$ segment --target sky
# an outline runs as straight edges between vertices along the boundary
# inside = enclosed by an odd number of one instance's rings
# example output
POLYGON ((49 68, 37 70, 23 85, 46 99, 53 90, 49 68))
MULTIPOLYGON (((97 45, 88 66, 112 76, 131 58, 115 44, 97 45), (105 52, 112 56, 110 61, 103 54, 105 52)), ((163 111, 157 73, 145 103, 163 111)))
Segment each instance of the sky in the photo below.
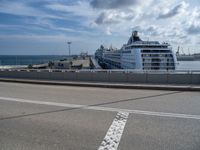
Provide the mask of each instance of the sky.
POLYGON ((71 48, 72 54, 78 54, 81 52, 87 52, 92 55, 98 47, 102 44, 107 47, 113 46, 111 47, 119 48, 128 41, 132 31, 137 30, 143 40, 150 40, 164 42, 169 42, 172 46, 173 50, 176 51, 179 45, 184 53, 200 53, 200 0, 169 0, 165 1, 161 0, 0 0, 0 55, 64 55, 68 54, 68 48, 67 41, 72 41, 71 48))

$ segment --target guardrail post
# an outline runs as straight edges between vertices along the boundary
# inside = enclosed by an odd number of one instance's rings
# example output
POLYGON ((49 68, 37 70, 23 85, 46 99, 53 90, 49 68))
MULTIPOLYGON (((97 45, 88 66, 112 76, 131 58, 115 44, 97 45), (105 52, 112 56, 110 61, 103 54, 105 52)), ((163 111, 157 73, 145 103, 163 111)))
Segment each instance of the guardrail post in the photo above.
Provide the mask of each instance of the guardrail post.
POLYGON ((169 84, 169 71, 167 71, 167 76, 166 74, 167 77, 166 83, 167 82, 166 84, 169 84))
POLYGON ((148 83, 148 74, 146 70, 145 73, 145 79, 146 81, 144 82, 148 83))
POLYGON ((190 71, 189 79, 190 83, 191 85, 192 83, 192 71, 190 71))
POLYGON ((125 74, 126 78, 126 82, 129 83, 129 82, 128 79, 129 81, 128 76, 128 71, 126 71, 125 74))

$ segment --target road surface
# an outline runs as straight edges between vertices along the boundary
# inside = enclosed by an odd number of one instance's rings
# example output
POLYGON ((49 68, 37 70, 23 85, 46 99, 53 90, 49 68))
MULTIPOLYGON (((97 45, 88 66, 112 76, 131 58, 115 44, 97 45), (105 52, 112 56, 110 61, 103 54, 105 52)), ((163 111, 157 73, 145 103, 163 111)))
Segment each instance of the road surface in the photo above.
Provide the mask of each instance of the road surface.
POLYGON ((0 82, 0 150, 7 150, 11 149, 20 150, 99 150, 103 149, 122 150, 200 150, 200 92, 194 92, 167 91, 151 90, 138 90, 99 88, 64 86, 40 85, 0 82))

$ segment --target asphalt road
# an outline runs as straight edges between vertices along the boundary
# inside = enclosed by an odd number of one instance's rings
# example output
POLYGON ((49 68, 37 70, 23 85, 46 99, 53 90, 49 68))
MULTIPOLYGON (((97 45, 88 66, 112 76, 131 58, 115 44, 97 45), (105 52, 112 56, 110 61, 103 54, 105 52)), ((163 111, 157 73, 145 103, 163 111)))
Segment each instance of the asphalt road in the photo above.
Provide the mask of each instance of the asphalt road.
POLYGON ((0 82, 0 150, 92 150, 104 149, 135 150, 200 150, 200 92, 195 92, 166 91, 150 90, 136 90, 97 88, 62 86, 57 86, 37 85, 0 82))

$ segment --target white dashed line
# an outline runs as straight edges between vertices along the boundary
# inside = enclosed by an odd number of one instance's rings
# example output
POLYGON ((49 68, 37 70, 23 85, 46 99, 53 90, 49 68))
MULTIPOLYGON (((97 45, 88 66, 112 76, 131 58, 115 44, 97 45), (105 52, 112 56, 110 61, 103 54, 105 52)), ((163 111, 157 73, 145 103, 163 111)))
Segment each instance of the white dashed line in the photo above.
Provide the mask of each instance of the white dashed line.
POLYGON ((120 142, 121 137, 123 133, 123 131, 127 121, 129 113, 125 112, 118 112, 118 113, 112 123, 110 127, 107 132, 107 133, 100 146, 98 149, 99 150, 117 150, 118 146, 120 142))
POLYGON ((61 103, 53 102, 41 101, 33 100, 29 100, 17 98, 1 97, 0 96, 0 101, 9 101, 18 102, 34 104, 39 104, 44 105, 55 106, 79 109, 97 110, 107 111, 114 112, 126 112, 136 114, 146 115, 151 116, 168 117, 178 118, 189 119, 193 119, 200 120, 200 115, 196 115, 184 114, 175 113, 157 112, 150 111, 136 110, 127 109, 113 108, 106 107, 94 106, 81 105, 73 104, 61 103))

